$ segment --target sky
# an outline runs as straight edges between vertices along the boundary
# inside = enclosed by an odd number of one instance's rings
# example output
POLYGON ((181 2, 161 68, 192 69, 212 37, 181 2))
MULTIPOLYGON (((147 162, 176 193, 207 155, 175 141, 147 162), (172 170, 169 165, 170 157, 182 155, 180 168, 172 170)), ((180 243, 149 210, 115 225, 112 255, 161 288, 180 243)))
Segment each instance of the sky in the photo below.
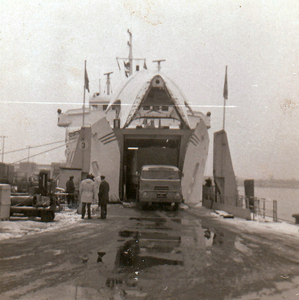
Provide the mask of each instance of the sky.
POLYGON ((39 163, 61 162, 65 160, 63 143, 66 129, 57 127, 57 109, 65 110, 82 107, 84 84, 84 63, 86 59, 90 88, 90 93, 86 99, 99 90, 99 78, 104 91, 104 73, 111 72, 112 91, 116 89, 124 71, 118 69, 116 57, 128 57, 128 28, 133 33, 133 57, 146 58, 148 69, 157 69, 152 60, 165 59, 161 69, 177 83, 191 105, 204 113, 211 111, 210 146, 206 169, 207 176, 212 174, 213 133, 223 128, 223 86, 226 66, 228 66, 228 96, 225 113, 225 129, 227 133, 235 174, 239 177, 256 179, 260 178, 299 179, 299 105, 298 65, 299 61, 299 2, 295 0, 252 0, 248 1, 226 0, 176 0, 172 1, 154 0, 118 0, 112 1, 96 0, 50 0, 0 0, 0 137, 0 149, 4 150, 3 161, 9 163, 27 159, 39 163), (50 145, 33 148, 45 144, 50 145))

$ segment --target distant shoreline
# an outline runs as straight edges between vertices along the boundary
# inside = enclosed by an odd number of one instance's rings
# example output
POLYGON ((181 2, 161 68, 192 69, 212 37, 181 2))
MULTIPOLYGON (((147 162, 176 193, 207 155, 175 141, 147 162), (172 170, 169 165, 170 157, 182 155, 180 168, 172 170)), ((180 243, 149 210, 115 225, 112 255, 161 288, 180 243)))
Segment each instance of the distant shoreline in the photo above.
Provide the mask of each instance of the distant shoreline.
MULTIPOLYGON (((273 179, 269 180, 259 179, 258 180, 254 180, 254 185, 255 187, 274 188, 292 188, 299 189, 299 181, 295 180, 279 180, 273 179)), ((246 179, 237 179, 237 185, 240 186, 244 186, 244 180, 246 179)))

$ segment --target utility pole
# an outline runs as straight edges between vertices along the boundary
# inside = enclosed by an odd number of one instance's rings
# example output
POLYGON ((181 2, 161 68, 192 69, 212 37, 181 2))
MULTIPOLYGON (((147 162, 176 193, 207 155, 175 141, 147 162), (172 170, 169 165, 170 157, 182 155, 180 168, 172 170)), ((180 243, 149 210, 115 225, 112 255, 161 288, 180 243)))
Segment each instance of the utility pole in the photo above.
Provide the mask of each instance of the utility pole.
POLYGON ((28 146, 28 163, 30 159, 30 146, 28 146))
POLYGON ((4 162, 4 150, 5 142, 5 138, 7 138, 7 136, 0 136, 2 139, 2 162, 4 162))

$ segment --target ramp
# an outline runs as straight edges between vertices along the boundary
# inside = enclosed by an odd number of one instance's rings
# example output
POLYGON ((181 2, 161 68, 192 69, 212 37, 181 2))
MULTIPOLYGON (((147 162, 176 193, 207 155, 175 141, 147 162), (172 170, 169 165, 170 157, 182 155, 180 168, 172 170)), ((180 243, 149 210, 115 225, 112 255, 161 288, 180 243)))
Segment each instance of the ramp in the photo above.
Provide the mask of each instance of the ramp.
POLYGON ((235 175, 229 148, 227 136, 226 132, 223 130, 214 133, 214 140, 213 163, 213 173, 216 189, 218 193, 217 202, 233 206, 237 206, 238 196, 237 184, 235 179, 235 175))

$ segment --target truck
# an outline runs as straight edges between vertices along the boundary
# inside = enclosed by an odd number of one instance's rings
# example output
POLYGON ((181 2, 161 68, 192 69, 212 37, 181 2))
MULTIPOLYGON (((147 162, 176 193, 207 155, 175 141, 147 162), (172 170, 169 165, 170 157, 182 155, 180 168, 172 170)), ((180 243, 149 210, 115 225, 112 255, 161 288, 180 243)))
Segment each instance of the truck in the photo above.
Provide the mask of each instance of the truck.
POLYGON ((173 210, 177 210, 179 206, 183 201, 181 182, 182 173, 177 167, 169 165, 145 165, 142 166, 139 178, 138 191, 138 195, 137 199, 139 203, 140 208, 143 209, 147 206, 155 204, 161 204, 165 206, 171 206, 173 210))

